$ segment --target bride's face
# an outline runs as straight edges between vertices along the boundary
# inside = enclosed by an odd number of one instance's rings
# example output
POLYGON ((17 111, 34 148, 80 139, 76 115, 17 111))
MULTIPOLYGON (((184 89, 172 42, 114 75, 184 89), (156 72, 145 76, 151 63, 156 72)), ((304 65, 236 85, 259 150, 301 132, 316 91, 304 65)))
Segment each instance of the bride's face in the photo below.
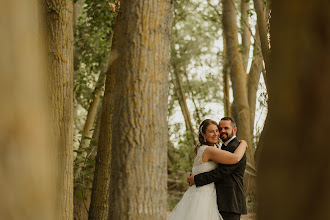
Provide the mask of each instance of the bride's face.
POLYGON ((208 143, 212 145, 217 143, 219 139, 220 136, 218 126, 213 124, 210 124, 206 129, 205 134, 203 135, 208 143))

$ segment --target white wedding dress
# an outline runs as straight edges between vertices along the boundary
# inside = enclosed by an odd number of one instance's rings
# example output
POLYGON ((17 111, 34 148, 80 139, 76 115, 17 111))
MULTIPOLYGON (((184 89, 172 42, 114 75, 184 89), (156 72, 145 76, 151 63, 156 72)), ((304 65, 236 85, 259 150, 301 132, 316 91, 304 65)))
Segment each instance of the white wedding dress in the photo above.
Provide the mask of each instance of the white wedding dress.
MULTIPOLYGON (((213 183, 199 187, 197 187, 194 185, 189 188, 185 193, 182 198, 172 211, 168 217, 168 220, 223 220, 218 210, 216 198, 216 191, 213 183)), ((193 174, 197 174, 210 171, 216 168, 216 163, 212 161, 202 162, 202 156, 205 149, 211 146, 203 145, 198 149, 197 155, 194 160, 192 171, 193 174)))

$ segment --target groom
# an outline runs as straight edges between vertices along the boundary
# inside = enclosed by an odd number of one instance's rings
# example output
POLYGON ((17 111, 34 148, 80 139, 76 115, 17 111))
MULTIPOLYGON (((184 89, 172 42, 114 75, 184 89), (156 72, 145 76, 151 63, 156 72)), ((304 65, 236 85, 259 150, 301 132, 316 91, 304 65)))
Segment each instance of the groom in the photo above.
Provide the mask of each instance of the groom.
MULTIPOLYGON (((216 187, 218 208, 221 215, 224 220, 239 220, 241 215, 247 213, 246 203, 245 196, 243 190, 243 177, 246 165, 246 155, 244 155, 242 159, 236 164, 232 165, 228 165, 218 164, 216 169, 209 172, 207 172, 196 175, 192 174, 186 178, 190 186, 196 184, 197 187, 205 185, 214 182, 216 187)), ((236 137, 236 133, 237 129, 235 122, 231 117, 225 117, 220 120, 219 126, 220 137, 224 143, 221 147, 221 149, 229 151, 234 152, 240 142, 236 137)))

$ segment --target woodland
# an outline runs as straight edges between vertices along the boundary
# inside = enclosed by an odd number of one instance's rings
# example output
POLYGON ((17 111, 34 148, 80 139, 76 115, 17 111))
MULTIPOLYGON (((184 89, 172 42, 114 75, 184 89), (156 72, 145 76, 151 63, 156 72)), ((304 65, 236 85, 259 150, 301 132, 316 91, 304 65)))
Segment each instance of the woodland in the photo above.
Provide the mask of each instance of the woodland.
POLYGON ((329 1, 323 0, 306 1, 292 0, 44 0, 0 0, 1 52, 0 63, 0 219, 55 220, 100 220, 113 219, 154 220, 165 219, 187 189, 186 177, 191 171, 195 147, 198 143, 198 126, 206 117, 218 121, 225 116, 232 116, 237 122, 238 138, 248 141, 247 164, 244 176, 244 184, 250 220, 330 219, 328 208, 330 204, 330 150, 327 137, 330 127, 330 24, 329 1))

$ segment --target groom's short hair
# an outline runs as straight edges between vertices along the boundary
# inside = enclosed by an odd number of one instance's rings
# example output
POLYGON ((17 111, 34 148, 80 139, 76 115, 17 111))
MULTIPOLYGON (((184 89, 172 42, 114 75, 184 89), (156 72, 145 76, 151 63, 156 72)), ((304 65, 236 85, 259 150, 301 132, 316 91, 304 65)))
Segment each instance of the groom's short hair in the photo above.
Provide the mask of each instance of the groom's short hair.
POLYGON ((224 117, 219 121, 223 120, 227 120, 231 121, 231 123, 233 127, 236 127, 236 123, 234 119, 228 116, 224 117))

